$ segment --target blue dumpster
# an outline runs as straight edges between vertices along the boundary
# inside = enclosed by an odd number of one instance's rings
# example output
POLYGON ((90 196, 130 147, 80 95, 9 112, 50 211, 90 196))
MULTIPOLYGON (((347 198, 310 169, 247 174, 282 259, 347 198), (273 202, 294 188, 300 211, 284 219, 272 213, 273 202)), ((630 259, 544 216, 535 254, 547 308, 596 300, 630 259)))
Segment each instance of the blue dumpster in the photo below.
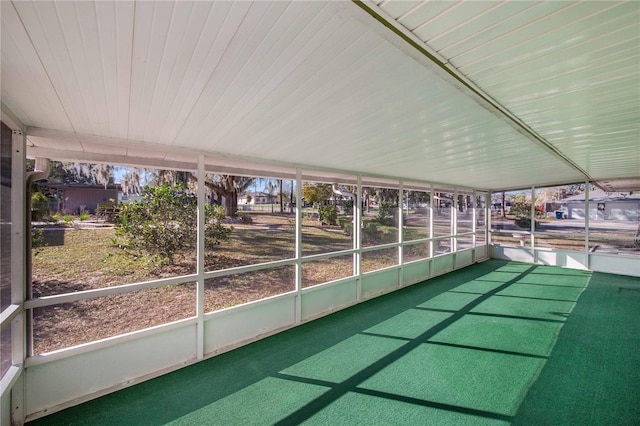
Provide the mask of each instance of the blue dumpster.
POLYGON ((556 211, 555 214, 555 218, 558 219, 562 219, 563 217, 563 213, 560 211, 556 211))

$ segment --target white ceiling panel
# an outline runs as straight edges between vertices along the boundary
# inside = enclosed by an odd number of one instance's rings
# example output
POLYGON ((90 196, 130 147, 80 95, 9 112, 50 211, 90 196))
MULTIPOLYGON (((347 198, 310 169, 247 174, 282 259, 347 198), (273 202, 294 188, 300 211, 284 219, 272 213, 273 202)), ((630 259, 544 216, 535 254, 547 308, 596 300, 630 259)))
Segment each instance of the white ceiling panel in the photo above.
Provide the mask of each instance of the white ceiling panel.
POLYGON ((72 127, 68 119, 58 96, 53 87, 37 53, 30 44, 29 35, 25 30, 12 3, 8 2, 0 2, 1 26, 1 58, 0 62, 1 70, 1 100, 6 105, 10 105, 12 110, 24 123, 39 122, 45 127, 71 131, 72 127))
POLYGON ((326 1, 223 2, 153 1, 50 2, 2 1, 2 103, 32 131, 32 151, 54 155, 56 148, 67 157, 77 151, 82 158, 139 159, 152 150, 147 162, 173 161, 173 167, 193 162, 194 155, 207 154, 218 164, 240 169, 242 161, 272 167, 274 173, 301 167, 324 173, 358 174, 487 189, 503 189, 598 179, 637 177, 640 173, 640 47, 639 2, 429 1, 336 2, 326 1))
MULTIPOLYGON (((466 79, 526 125, 546 143, 581 168, 591 179, 640 176, 640 3, 636 1, 613 2, 603 1, 583 2, 480 2, 491 12, 470 17, 467 21, 460 21, 465 15, 454 10, 462 8, 468 11, 482 6, 457 5, 448 12, 421 16, 434 34, 417 31, 399 19, 395 22, 404 26, 403 30, 421 41, 425 49, 437 53, 451 70, 466 79)), ((386 15, 388 3, 380 3, 374 10, 386 19, 397 18, 392 10, 386 15)))

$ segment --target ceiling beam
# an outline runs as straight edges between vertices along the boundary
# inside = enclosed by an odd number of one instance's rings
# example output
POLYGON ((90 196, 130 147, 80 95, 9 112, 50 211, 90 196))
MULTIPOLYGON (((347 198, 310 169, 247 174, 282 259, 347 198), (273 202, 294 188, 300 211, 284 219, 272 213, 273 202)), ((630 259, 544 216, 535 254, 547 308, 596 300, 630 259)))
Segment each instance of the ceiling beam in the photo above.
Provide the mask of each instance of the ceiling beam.
POLYGON ((0 117, 2 122, 13 130, 18 130, 25 131, 25 126, 4 102, 1 102, 0 105, 1 113, 0 117))
MULTIPOLYGON (((55 160, 118 164, 123 166, 158 168, 182 170, 197 170, 197 157, 204 154, 207 171, 241 175, 288 179, 295 178, 297 168, 303 169, 305 179, 322 182, 355 183, 358 175, 364 176, 367 181, 382 187, 407 179, 399 176, 391 176, 372 173, 361 173, 351 170, 343 170, 248 157, 156 144, 142 141, 82 134, 58 130, 27 126, 25 131, 27 136, 27 156, 49 158, 55 160), (143 157, 138 154, 106 153, 92 148, 92 146, 110 146, 126 150, 131 148, 134 152, 147 151, 153 154, 149 157, 143 157), (52 147, 56 141, 78 142, 83 149, 78 150, 52 147), (47 139, 50 143, 40 146, 31 137, 47 139), (182 160, 171 160, 172 156, 176 156, 182 160)), ((410 179, 414 184, 428 188, 432 183, 439 187, 451 188, 455 185, 442 182, 410 179)), ((472 188, 459 186, 460 189, 487 191, 487 188, 472 188)))

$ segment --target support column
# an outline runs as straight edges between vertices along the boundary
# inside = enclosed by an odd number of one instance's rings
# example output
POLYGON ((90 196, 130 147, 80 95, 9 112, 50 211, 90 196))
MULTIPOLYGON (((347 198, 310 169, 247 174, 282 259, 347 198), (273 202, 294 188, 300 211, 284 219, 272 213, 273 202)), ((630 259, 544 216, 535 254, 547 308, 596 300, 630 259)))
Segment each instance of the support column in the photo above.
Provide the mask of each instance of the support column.
POLYGON ((361 302, 362 263, 362 226, 363 222, 362 218, 363 212, 362 202, 363 204, 362 189, 362 180, 361 176, 357 176, 357 188, 354 215, 354 247, 357 251, 354 255, 354 273, 356 277, 356 300, 361 302))
POLYGON ((32 323, 27 320, 27 315, 32 313, 31 309, 27 314, 23 309, 24 303, 31 285, 27 278, 26 262, 28 245, 26 239, 31 237, 31 230, 26 230, 27 222, 25 216, 29 213, 26 209, 26 135, 20 130, 12 130, 11 181, 11 304, 20 306, 21 312, 11 321, 11 348, 12 364, 20 367, 20 371, 11 391, 11 414, 12 422, 16 424, 24 424, 25 412, 25 395, 23 366, 27 356, 32 347, 32 323))
POLYGON ((198 207, 197 222, 197 311, 196 357, 199 361, 204 358, 204 294, 205 280, 204 276, 205 268, 205 195, 205 172, 204 155, 198 156, 197 183, 197 209, 198 207))
POLYGON ((531 246, 532 254, 534 258, 534 262, 537 262, 537 258, 535 250, 535 234, 534 236, 535 230, 535 199, 536 201, 535 192, 535 186, 531 186, 531 196, 530 219, 530 242, 531 246))
POLYGON ((476 236, 477 210, 478 198, 476 190, 474 190, 472 195, 473 199, 472 218, 472 245, 473 249, 472 254, 472 262, 475 263, 476 261, 476 247, 477 245, 476 236))
POLYGON ((457 187, 454 191, 454 195, 451 209, 451 222, 450 231, 452 236, 450 243, 452 253, 457 253, 457 239, 455 236, 457 233, 457 214, 459 201, 458 200, 458 191, 457 187))
POLYGON ((429 224, 429 234, 430 238, 429 245, 429 257, 432 258, 434 257, 434 244, 433 240, 434 236, 434 199, 435 195, 434 190, 434 186, 435 185, 431 184, 430 189, 430 203, 429 208, 430 212, 429 219, 430 219, 429 224))
POLYGON ((585 214, 585 267, 590 270, 590 262, 589 237, 590 215, 590 205, 589 201, 590 197, 590 182, 586 180, 585 185, 585 208, 584 206, 585 214))
POLYGON ((296 261, 295 270, 295 289, 296 293, 295 302, 295 310, 294 314, 295 324, 299 324, 301 320, 302 311, 301 313, 302 267, 301 259, 302 255, 302 175, 302 171, 299 167, 296 171, 296 202, 295 225, 295 257, 296 261))
POLYGON ((486 192, 485 195, 485 235, 485 239, 487 247, 487 256, 489 256, 489 250, 492 243, 491 240, 491 228, 492 224, 491 223, 492 217, 491 213, 492 197, 492 192, 486 192))
POLYGON ((404 265, 403 250, 404 235, 403 228, 404 222, 403 218, 404 194, 404 190, 403 181, 399 181, 399 191, 398 220, 398 239, 399 243, 398 250, 398 263, 400 266, 398 276, 398 287, 402 287, 403 283, 403 269, 404 265))

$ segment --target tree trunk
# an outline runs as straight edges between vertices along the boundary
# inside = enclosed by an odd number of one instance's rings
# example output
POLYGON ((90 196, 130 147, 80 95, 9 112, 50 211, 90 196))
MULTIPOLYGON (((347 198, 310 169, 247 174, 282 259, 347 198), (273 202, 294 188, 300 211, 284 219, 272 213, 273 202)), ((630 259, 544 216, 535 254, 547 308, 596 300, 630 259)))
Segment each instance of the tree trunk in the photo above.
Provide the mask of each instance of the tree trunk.
POLYGON ((502 217, 503 219, 506 218, 506 203, 505 192, 502 192, 502 204, 501 208, 502 212, 502 217))
POLYGON ((237 212, 238 200, 238 196, 237 191, 232 191, 225 197, 226 205, 226 215, 231 217, 235 216, 237 212))
POLYGON ((291 183, 290 200, 290 213, 293 213, 294 192, 294 184, 292 180, 291 183))

